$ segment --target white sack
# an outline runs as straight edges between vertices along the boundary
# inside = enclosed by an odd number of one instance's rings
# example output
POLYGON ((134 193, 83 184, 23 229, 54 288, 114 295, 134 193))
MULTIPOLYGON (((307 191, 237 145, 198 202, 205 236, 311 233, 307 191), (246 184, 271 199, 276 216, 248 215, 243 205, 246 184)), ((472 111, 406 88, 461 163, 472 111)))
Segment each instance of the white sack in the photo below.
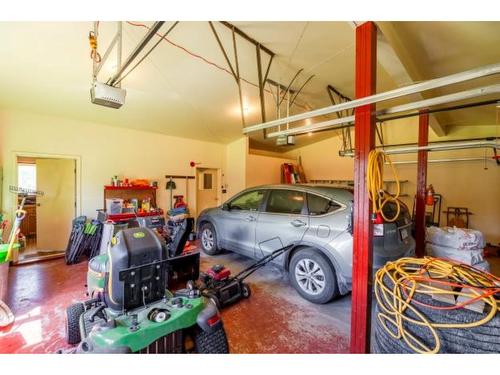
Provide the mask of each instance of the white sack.
POLYGON ((484 261, 483 254, 483 249, 471 250, 465 251, 457 250, 456 248, 448 247, 427 243, 426 246, 426 253, 431 256, 450 259, 473 266, 480 263, 484 261))
POLYGON ((483 249, 485 246, 485 242, 483 234, 479 231, 470 229, 451 227, 435 227, 434 226, 426 228, 426 242, 436 245, 444 246, 457 249, 458 250, 470 250, 483 249))

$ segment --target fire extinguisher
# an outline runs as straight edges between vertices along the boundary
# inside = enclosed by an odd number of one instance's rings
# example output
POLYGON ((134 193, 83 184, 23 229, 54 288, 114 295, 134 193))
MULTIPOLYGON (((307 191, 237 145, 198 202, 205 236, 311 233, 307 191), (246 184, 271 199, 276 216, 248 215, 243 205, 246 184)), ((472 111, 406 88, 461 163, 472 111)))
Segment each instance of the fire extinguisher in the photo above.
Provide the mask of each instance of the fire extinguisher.
POLYGON ((435 205, 434 204, 434 196, 435 192, 433 187, 431 183, 428 188, 426 190, 426 205, 431 206, 435 205))

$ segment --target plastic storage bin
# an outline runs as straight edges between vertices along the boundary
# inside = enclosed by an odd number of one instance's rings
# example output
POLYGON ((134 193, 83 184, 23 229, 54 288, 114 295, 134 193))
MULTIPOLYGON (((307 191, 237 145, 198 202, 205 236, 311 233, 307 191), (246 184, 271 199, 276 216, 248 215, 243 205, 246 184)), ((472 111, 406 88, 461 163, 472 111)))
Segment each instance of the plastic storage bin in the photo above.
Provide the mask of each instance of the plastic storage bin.
POLYGON ((123 199, 118 198, 114 198, 112 199, 106 199, 106 212, 109 214, 121 214, 122 212, 123 203, 123 199))

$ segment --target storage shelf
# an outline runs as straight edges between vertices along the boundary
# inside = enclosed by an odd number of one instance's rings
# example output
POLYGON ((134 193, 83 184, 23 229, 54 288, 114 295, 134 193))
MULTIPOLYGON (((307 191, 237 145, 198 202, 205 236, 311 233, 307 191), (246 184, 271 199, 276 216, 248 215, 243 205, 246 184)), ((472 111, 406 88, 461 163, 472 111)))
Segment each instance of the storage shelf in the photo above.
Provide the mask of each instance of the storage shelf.
POLYGON ((116 222, 127 221, 136 217, 163 216, 164 213, 162 209, 156 209, 158 210, 147 212, 140 212, 136 214, 134 213, 111 214, 107 214, 104 210, 98 210, 98 219, 103 222, 110 220, 116 222))
POLYGON ((158 187, 152 186, 115 186, 107 185, 103 187, 106 190, 156 190, 157 188, 158 187))

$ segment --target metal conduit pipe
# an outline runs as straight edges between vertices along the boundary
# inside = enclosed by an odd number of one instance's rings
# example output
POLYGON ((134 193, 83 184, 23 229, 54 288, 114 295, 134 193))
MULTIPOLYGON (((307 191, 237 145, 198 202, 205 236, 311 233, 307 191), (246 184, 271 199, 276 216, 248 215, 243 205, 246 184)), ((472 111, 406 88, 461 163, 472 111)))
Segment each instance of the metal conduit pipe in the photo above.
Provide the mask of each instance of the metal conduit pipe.
MULTIPOLYGON (((400 154, 405 154, 414 153, 420 151, 441 151, 460 150, 478 148, 492 148, 496 149, 500 148, 500 144, 494 141, 474 141, 470 142, 461 142, 441 144, 433 144, 426 146, 399 147, 397 148, 384 148, 384 152, 389 155, 400 154)), ((354 157, 354 151, 343 151, 339 151, 339 156, 348 157, 354 157)))
MULTIPOLYGON (((453 158, 435 159, 429 160, 426 162, 431 163, 435 163, 456 162, 481 161, 484 162, 484 161, 488 161, 494 163, 495 163, 495 161, 491 159, 482 157, 471 157, 469 158, 453 158)), ((405 161, 407 160, 403 161, 392 161, 392 164, 396 165, 413 164, 417 164, 417 160, 411 160, 405 161)), ((388 164, 390 163, 386 163, 384 164, 388 164)))
MULTIPOLYGON (((396 106, 381 110, 376 112, 376 116, 386 115, 391 114, 422 109, 437 105, 445 104, 462 100, 470 99, 482 96, 494 94, 500 94, 500 84, 483 87, 464 91, 410 103, 396 106)), ((316 131, 329 129, 331 130, 342 127, 348 124, 352 125, 354 122, 354 116, 347 116, 345 117, 339 118, 318 123, 289 129, 275 132, 268 134, 268 137, 275 137, 287 135, 294 135, 303 134, 316 131)))
POLYGON ((365 105, 379 102, 400 97, 454 84, 479 78, 500 73, 500 63, 490 65, 430 80, 399 88, 381 93, 330 106, 307 112, 247 127, 242 130, 244 134, 288 123, 328 114, 340 111, 359 107, 365 105))

